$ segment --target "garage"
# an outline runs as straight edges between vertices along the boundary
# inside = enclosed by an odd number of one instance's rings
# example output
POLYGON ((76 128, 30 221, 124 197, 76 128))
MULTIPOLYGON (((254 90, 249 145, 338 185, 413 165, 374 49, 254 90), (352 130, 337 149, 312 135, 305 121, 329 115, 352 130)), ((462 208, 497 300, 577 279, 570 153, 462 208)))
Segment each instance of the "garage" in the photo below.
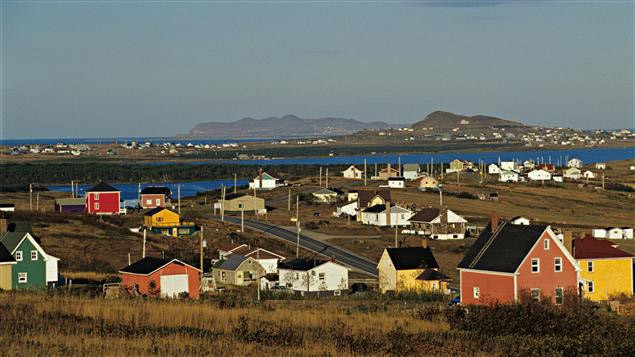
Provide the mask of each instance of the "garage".
POLYGON ((160 291, 161 297, 177 297, 181 292, 189 293, 188 274, 181 274, 179 275, 171 275, 161 276, 160 281, 160 291))

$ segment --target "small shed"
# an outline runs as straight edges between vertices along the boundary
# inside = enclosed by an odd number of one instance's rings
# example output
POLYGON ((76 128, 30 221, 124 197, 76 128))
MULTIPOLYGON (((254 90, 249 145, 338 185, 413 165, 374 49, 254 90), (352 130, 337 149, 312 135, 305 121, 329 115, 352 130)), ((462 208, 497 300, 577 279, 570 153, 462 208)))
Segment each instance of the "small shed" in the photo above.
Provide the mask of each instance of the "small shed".
POLYGON ((199 296, 201 270, 177 259, 166 259, 151 257, 145 257, 119 271, 122 281, 122 286, 127 289, 148 296, 156 296, 173 298, 178 297, 183 293, 187 294, 190 298, 197 299, 199 296))
POLYGON ((55 200, 54 209, 55 212, 66 213, 84 213, 86 210, 86 199, 82 197, 80 198, 61 198, 55 200))

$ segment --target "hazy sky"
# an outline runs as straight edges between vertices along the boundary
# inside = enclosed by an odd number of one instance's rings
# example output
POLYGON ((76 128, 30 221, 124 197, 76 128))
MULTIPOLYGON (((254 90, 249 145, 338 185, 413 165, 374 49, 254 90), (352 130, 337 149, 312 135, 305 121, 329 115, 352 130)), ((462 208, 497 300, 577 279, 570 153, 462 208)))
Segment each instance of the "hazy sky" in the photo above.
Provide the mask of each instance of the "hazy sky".
POLYGON ((588 128, 634 127, 634 6, 632 1, 491 1, 486 3, 429 1, 379 2, 319 2, 301 3, 256 1, 236 3, 220 2, 119 2, 97 1, 35 2, 23 3, 4 1, 2 7, 2 138, 108 137, 115 136, 161 136, 187 132, 196 123, 207 121, 232 121, 246 116, 263 117, 290 113, 305 117, 335 116, 400 123, 416 122, 435 109, 465 114, 490 114, 531 124, 588 128))

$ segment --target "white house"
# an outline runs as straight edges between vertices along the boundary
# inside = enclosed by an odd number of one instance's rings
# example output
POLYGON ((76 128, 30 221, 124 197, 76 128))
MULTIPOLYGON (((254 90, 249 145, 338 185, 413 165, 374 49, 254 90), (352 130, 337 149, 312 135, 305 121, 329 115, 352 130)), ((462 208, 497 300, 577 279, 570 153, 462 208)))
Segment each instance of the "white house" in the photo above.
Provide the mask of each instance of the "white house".
POLYGON ((443 240, 450 239, 464 239, 468 221, 454 212, 446 208, 441 209, 429 207, 421 210, 408 219, 411 225, 410 230, 414 233, 431 237, 431 238, 443 240))
POLYGON ((580 168, 583 166, 583 162, 580 159, 576 158, 571 158, 567 163, 567 167, 572 168, 580 168))
POLYGON ((525 170, 531 170, 535 167, 535 163, 531 160, 527 160, 523 162, 523 166, 525 170))
POLYGON ((501 172, 501 170, 497 164, 491 163, 493 164, 488 165, 488 173, 491 174, 500 174, 501 172))
POLYGON ((528 173, 528 178, 532 181, 546 181, 551 179, 551 175, 552 174, 547 171, 541 169, 537 170, 534 170, 528 173))
POLYGON ((563 175, 564 177, 572 180, 576 180, 580 179, 582 175, 581 171, 577 168, 573 167, 571 167, 565 170, 563 175))
POLYGON ((363 179, 363 171, 358 169, 353 165, 351 165, 345 170, 341 172, 344 178, 355 179, 363 179))
POLYGON ((552 178, 554 182, 560 182, 560 183, 564 182, 563 180, 563 176, 559 175, 552 175, 552 178))
POLYGON ((596 178, 596 174, 589 170, 586 170, 582 175, 583 177, 588 179, 592 179, 596 178))
POLYGON ((607 236, 607 230, 604 228, 596 228, 592 229, 592 236, 596 238, 606 238, 607 236))
POLYGON ((606 238, 613 239, 622 239, 623 237, 623 232, 622 228, 618 227, 611 227, 606 229, 606 238))
POLYGON ((500 164, 500 168, 501 170, 505 170, 518 171, 519 169, 518 163, 515 161, 501 161, 500 164))
POLYGON ((405 186, 405 178, 403 177, 392 177, 388 178, 388 187, 391 188, 404 188, 405 186))
POLYGON ((299 258, 286 262, 279 263, 278 270, 279 275, 278 282, 279 286, 286 286, 289 290, 304 292, 311 292, 330 291, 337 295, 343 290, 348 289, 348 268, 333 261, 328 261, 312 259, 303 259, 299 258))
POLYGON ((530 224, 530 220, 528 218, 520 216, 516 216, 516 217, 511 218, 509 222, 512 224, 519 225, 528 225, 530 224))
POLYGON ((394 227, 395 225, 400 226, 406 226, 410 225, 409 219, 413 214, 413 212, 405 208, 395 205, 391 205, 387 204, 380 204, 369 207, 361 211, 361 222, 364 224, 379 226, 387 226, 394 227))
POLYGON ((420 165, 418 164, 404 164, 403 167, 403 172, 402 174, 404 178, 411 181, 415 180, 419 177, 420 169, 420 165))
POLYGON ((606 168, 606 163, 600 162, 599 162, 595 164, 595 168, 599 170, 605 170, 606 168))
POLYGON ((275 189, 278 185, 278 179, 269 174, 265 172, 260 172, 259 175, 249 182, 249 189, 264 190, 270 190, 275 189))
POLYGON ((519 173, 515 171, 509 170, 504 170, 500 172, 499 181, 502 182, 518 182, 519 180, 519 173))
POLYGON ((631 227, 622 227, 623 237, 623 239, 634 239, 634 229, 631 227))
POLYGON ((343 214, 351 216, 356 216, 358 203, 357 201, 349 201, 337 206, 335 213, 334 211, 334 216, 339 217, 341 217, 343 214))
POLYGON ((338 192, 326 188, 322 188, 317 191, 312 193, 312 195, 314 199, 314 201, 323 203, 327 203, 336 202, 338 198, 338 192))

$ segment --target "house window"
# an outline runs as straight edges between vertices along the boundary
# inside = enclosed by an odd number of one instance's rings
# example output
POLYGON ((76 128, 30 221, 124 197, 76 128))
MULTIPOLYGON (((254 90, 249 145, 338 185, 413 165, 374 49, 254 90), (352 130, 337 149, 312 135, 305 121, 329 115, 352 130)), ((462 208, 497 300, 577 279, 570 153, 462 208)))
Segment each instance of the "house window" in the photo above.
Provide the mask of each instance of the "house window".
POLYGON ((555 304, 558 305, 562 305, 564 300, 564 289, 561 287, 557 287, 555 290, 555 304))
POLYGON ((480 295, 480 288, 478 287, 474 287, 473 290, 473 295, 475 299, 479 299, 480 295))
POLYGON ((94 200, 99 200, 99 193, 94 193, 94 200))
POLYGON ((540 259, 536 258, 533 258, 531 261, 531 272, 534 273, 539 273, 540 271, 540 259))
POLYGON ((32 250, 31 253, 31 260, 37 260, 38 258, 38 251, 36 250, 32 250))
POLYGON ((151 205, 152 204, 152 200, 151 199, 147 199, 146 202, 147 205, 151 205))
POLYGON ((546 239, 544 241, 544 250, 549 250, 549 241, 550 240, 546 239))
POLYGON ((15 260, 18 261, 22 261, 23 259, 23 252, 21 251, 17 251, 15 255, 15 260))
POLYGON ((156 201, 155 201, 157 206, 160 206, 161 202, 161 200, 160 199, 156 199, 156 201))
POLYGON ((242 209, 243 208, 243 204, 241 203, 239 203, 238 206, 238 208, 242 209))
POLYGON ((536 301, 540 301, 540 289, 538 288, 532 288, 531 291, 531 296, 532 300, 536 301))
POLYGON ((222 271, 221 274, 221 280, 223 280, 223 282, 226 278, 226 272, 222 271))
POLYGON ((94 203, 94 209, 97 210, 100 208, 100 207, 99 203, 94 203))
POLYGON ((163 221, 163 217, 157 217, 156 220, 158 222, 162 222, 163 221))
POLYGON ((561 257, 558 257, 554 258, 554 271, 557 272, 561 272, 562 270, 562 259, 561 257))
POLYGON ((592 281, 588 281, 587 284, 587 289, 588 293, 593 293, 594 291, 594 282, 592 281))
POLYGON ((324 281, 325 279, 325 273, 319 273, 319 279, 320 281, 324 281))
POLYGON ((589 272, 593 272, 594 270, 593 261, 588 261, 587 264, 587 271, 589 272))
POLYGON ((21 283, 27 283, 28 279, 28 273, 26 272, 22 272, 18 273, 18 282, 21 283))

